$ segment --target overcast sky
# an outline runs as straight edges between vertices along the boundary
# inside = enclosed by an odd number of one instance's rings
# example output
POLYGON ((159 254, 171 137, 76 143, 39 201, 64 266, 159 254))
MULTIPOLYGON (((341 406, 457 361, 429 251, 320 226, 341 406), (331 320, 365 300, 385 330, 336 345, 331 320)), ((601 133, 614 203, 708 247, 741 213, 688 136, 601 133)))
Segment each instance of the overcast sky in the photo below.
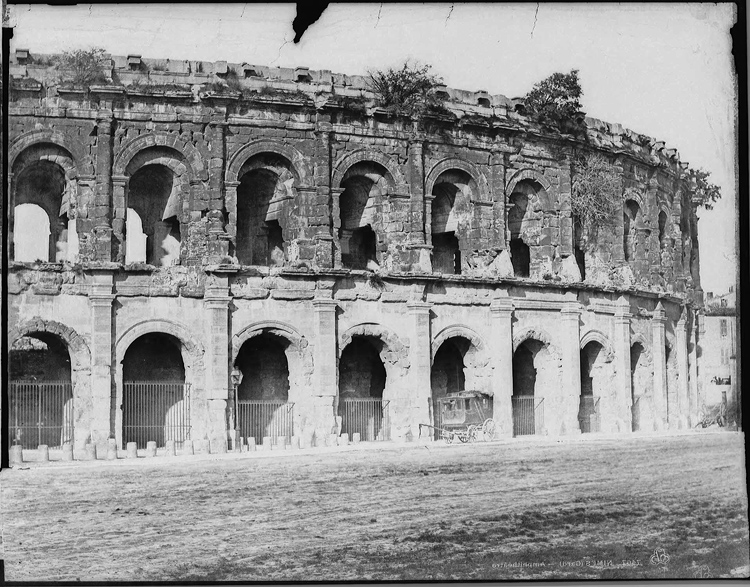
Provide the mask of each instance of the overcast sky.
POLYGON ((362 75, 369 69, 397 65, 408 57, 431 65, 449 86, 469 90, 483 89, 510 97, 523 96, 534 83, 557 71, 580 70, 584 110, 590 115, 659 139, 679 150, 682 160, 712 172, 712 181, 722 187, 723 199, 713 210, 700 213, 699 230, 703 289, 721 293, 735 282, 736 109, 735 82, 729 31, 735 19, 732 4, 461 4, 331 4, 295 46, 292 22, 296 12, 294 4, 174 4, 101 4, 69 6, 12 5, 11 24, 16 26, 12 45, 43 53, 98 46, 118 56, 134 53, 153 58, 221 60, 287 67, 301 66, 362 75))

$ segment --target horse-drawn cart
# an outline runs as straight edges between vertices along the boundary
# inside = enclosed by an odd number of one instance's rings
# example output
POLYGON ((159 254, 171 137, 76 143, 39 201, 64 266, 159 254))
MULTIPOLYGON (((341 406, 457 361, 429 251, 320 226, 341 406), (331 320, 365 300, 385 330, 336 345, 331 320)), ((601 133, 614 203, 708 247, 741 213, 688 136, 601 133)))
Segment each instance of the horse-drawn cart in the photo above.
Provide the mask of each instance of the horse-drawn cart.
POLYGON ((437 430, 442 438, 446 443, 488 441, 494 439, 496 428, 495 421, 491 418, 493 411, 493 397, 481 391, 461 391, 448 394, 436 401, 435 425, 420 424, 420 428, 423 426, 437 430))

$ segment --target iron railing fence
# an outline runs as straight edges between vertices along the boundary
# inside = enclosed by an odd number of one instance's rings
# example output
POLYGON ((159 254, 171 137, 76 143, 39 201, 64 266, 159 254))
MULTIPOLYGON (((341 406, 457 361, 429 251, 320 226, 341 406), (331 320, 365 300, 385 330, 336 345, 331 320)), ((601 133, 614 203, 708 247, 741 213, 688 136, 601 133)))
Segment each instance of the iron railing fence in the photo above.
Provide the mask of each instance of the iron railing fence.
POLYGON ((173 440, 180 449, 184 441, 190 438, 190 385, 182 382, 157 382, 125 381, 123 388, 122 425, 122 442, 124 447, 128 442, 136 442, 139 448, 146 448, 147 441, 155 441, 158 447, 164 447, 167 440, 173 440))
POLYGON ((351 439, 354 433, 359 433, 362 441, 381 441, 390 440, 390 434, 389 401, 376 398, 345 398, 340 400, 339 409, 342 420, 342 433, 347 433, 351 439))
POLYGON ((594 433, 600 431, 600 397, 594 396, 586 396, 582 395, 580 398, 578 417, 581 433, 594 433))
POLYGON ((641 424, 641 396, 637 396, 633 399, 633 403, 631 408, 632 426, 632 431, 635 432, 640 430, 641 424))
POLYGON ((271 445, 276 445, 280 436, 285 436, 288 444, 293 434, 293 410, 294 404, 283 400, 237 400, 236 405, 236 427, 238 431, 238 436, 244 438, 254 438, 257 444, 261 445, 264 437, 271 437, 271 445))
POLYGON ((22 380, 9 381, 9 412, 8 423, 9 443, 19 445, 26 449, 35 449, 40 445, 47 445, 51 448, 60 448, 64 444, 73 442, 74 427, 73 422, 73 396, 71 383, 64 381, 50 381, 42 382, 22 380))
POLYGON ((513 436, 543 434, 544 428, 544 398, 536 396, 512 396, 513 424, 513 436))

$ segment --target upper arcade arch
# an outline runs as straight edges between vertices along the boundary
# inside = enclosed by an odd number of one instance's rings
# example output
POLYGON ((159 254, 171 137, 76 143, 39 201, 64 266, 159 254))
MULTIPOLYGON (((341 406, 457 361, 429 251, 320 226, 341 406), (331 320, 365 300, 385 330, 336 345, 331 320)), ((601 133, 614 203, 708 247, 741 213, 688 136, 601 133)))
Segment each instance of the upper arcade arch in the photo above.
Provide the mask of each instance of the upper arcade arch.
POLYGON ((369 161, 380 164, 387 170, 393 183, 390 187, 398 192, 408 193, 408 186, 405 178, 399 167, 392 158, 374 149, 361 149, 344 155, 337 160, 334 164, 331 185, 336 188, 340 187, 345 178, 347 170, 356 164, 369 161))
POLYGON ((426 175, 425 184, 425 194, 432 194, 435 185, 440 176, 447 171, 456 170, 465 172, 475 183, 477 187, 476 194, 477 199, 484 202, 490 201, 491 197, 488 182, 485 176, 476 165, 462 159, 455 157, 448 157, 434 164, 426 175))
POLYGON ((313 176, 313 172, 308 158, 304 157, 297 149, 281 142, 267 139, 259 139, 248 143, 239 148, 228 160, 224 179, 228 182, 238 182, 241 178, 241 172, 246 163, 254 157, 263 154, 274 154, 286 160, 289 164, 289 168, 294 178, 296 187, 310 182, 313 176))
POLYGON ((138 137, 125 144, 115 156, 113 163, 113 176, 122 177, 133 173, 142 166, 148 164, 151 155, 142 152, 153 147, 168 149, 178 152, 178 159, 182 159, 186 164, 191 181, 204 181, 208 179, 208 174, 200 152, 191 144, 186 144, 174 135, 163 133, 149 133, 138 137))

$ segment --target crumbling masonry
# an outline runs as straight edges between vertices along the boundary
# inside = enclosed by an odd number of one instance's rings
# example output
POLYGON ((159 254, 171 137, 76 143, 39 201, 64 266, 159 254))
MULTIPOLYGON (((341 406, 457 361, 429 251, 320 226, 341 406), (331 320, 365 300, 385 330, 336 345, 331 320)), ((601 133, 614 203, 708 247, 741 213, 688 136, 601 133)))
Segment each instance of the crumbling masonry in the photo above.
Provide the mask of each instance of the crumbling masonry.
MULTIPOLYGON (((113 58, 102 70, 111 83, 87 87, 59 84, 45 57, 19 50, 12 58, 10 120, 10 272, 8 280, 12 381, 68 380, 73 396, 66 424, 76 447, 115 438, 122 445, 135 428, 180 418, 183 438, 229 438, 235 417, 233 367, 244 375, 236 391, 240 401, 282 401, 289 407, 291 434, 324 439, 341 429, 344 401, 372 398, 388 414, 386 439, 415 440, 436 417, 434 400, 453 390, 476 389, 493 394, 498 435, 635 431, 691 426, 696 420, 699 388, 695 316, 703 301, 699 282, 696 204, 675 149, 616 125, 586 117, 581 138, 537 126, 504 96, 442 88, 448 110, 413 121, 376 107, 363 78, 316 71, 237 64, 113 58), (588 153, 602 153, 622 178, 622 208, 593 244, 584 245, 575 231, 570 202, 574 158, 588 153), (530 432, 513 424, 528 399, 537 420, 530 432), (178 393, 163 411, 138 411, 160 393, 178 393), (70 365, 63 376, 58 362, 33 360, 55 352, 70 365), (148 386, 159 382, 182 385, 167 391, 148 386)), ((151 440, 170 439, 168 426, 151 440)))

